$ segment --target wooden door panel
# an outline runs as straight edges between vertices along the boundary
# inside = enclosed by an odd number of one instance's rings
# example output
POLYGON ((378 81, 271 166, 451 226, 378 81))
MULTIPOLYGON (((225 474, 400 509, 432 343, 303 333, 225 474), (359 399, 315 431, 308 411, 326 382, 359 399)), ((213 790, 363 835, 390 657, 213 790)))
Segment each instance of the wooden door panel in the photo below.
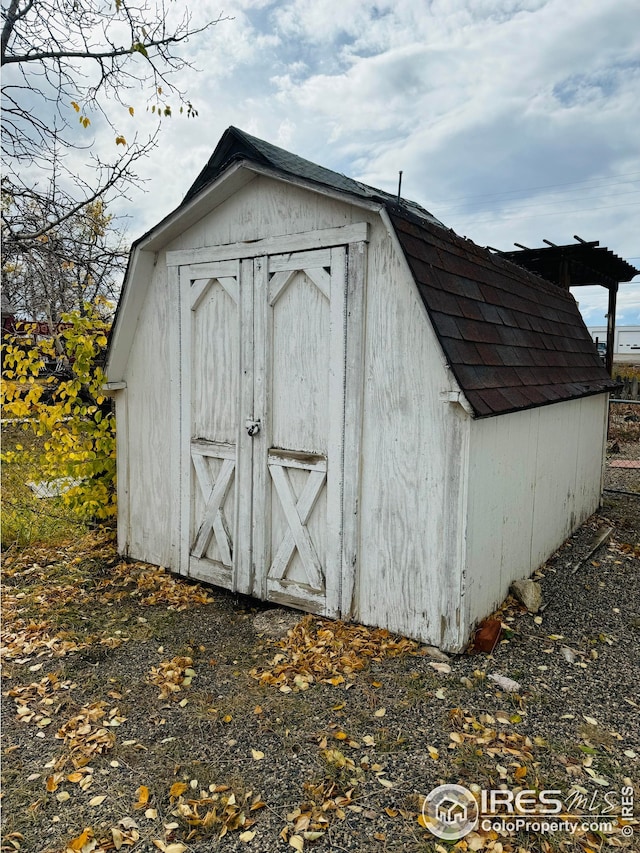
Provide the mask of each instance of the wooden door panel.
POLYGON ((342 480, 346 367, 346 249, 341 247, 236 261, 196 264, 180 268, 182 361, 183 433, 182 564, 188 574, 226 587, 334 617, 340 610, 342 480))
POLYGON ((236 260, 213 265, 185 267, 181 272, 182 303, 183 403, 185 410, 183 428, 185 439, 183 462, 186 473, 183 524, 186 531, 184 559, 188 574, 228 588, 234 588, 237 559, 236 533, 238 514, 237 453, 240 418, 240 319, 239 314, 240 286, 239 265, 236 260))
POLYGON ((228 582, 234 565, 235 537, 235 446, 200 441, 192 443, 192 463, 195 473, 195 487, 193 491, 193 504, 190 554, 192 563, 197 564, 201 571, 210 571, 216 578, 216 582, 228 582), (216 564, 207 567, 206 563, 216 564))
POLYGON ((325 590, 324 568, 326 561, 326 464, 319 464, 310 469, 288 464, 288 459, 281 457, 270 457, 269 470, 272 485, 271 502, 272 511, 271 522, 272 560, 268 573, 269 580, 285 583, 293 582, 307 586, 312 594, 323 595, 325 590))
POLYGON ((277 300, 271 304, 271 412, 272 446, 285 449, 326 454, 328 434, 329 349, 329 300, 304 271, 293 271, 287 288, 279 292, 277 300))
POLYGON ((263 341, 256 341, 258 356, 263 358, 264 389, 263 393, 264 435, 253 467, 267 470, 256 488, 254 507, 255 553, 261 565, 255 591, 261 597, 333 616, 339 611, 340 533, 340 492, 344 399, 345 249, 333 249, 270 257, 260 260, 260 284, 255 296, 263 302, 254 310, 262 312, 263 341))
MULTIPOLYGON (((237 303, 223 284, 224 278, 195 281, 193 288, 205 285, 206 289, 202 294, 193 294, 195 305, 192 309, 192 362, 191 379, 192 421, 191 436, 196 438, 233 443, 237 440, 238 417, 238 366, 239 352, 237 303)), ((227 280, 236 280, 226 276, 227 280)))

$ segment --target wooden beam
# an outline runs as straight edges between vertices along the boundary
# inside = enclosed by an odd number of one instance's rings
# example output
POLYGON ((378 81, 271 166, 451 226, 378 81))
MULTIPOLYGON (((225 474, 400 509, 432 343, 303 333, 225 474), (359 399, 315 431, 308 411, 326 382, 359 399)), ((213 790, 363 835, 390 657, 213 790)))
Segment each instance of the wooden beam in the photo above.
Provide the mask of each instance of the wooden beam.
POLYGON ((606 361, 606 369, 611 377, 613 374, 613 362, 615 335, 615 326, 616 308, 618 283, 608 289, 607 336, 606 361))
POLYGON ((166 253, 166 262, 168 266, 198 263, 212 263, 222 260, 252 258, 268 255, 315 250, 362 241, 369 242, 369 225, 365 221, 337 227, 265 238, 253 241, 246 241, 217 246, 171 251, 166 253))

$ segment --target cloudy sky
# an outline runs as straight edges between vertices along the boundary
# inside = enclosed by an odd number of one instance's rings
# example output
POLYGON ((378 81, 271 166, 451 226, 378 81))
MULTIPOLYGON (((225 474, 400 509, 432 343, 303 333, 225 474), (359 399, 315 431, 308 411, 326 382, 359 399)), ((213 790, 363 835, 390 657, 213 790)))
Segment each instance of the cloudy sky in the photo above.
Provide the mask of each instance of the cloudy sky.
MULTIPOLYGON (((137 193, 117 211, 131 216, 129 232, 134 239, 177 205, 227 127, 232 124, 316 162, 386 190, 396 191, 399 170, 403 170, 403 195, 421 203, 446 224, 477 243, 508 250, 516 243, 540 247, 543 238, 558 244, 574 242, 574 235, 599 242, 640 268, 640 17, 638 0, 284 0, 233 0, 223 7, 204 0, 192 7, 197 18, 231 16, 186 46, 199 72, 183 73, 180 82, 199 111, 199 117, 165 119, 159 147, 140 171, 148 180, 145 193, 137 193)), ((640 276, 620 288, 617 323, 640 325, 640 276)), ((605 325, 606 291, 582 287, 576 294, 588 325, 605 325)), ((136 131, 145 132, 153 117, 136 111, 136 131)))

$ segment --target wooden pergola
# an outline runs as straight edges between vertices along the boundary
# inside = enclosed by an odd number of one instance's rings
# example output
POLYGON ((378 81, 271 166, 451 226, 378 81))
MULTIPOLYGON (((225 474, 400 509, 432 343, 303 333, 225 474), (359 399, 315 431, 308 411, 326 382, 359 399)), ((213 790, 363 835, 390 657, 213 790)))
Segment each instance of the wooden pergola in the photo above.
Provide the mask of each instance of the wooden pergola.
POLYGON ((517 243, 518 251, 502 252, 498 253, 511 261, 566 289, 579 286, 600 285, 608 290, 607 336, 606 347, 606 368, 611 376, 612 372, 617 294, 619 283, 629 281, 639 274, 639 270, 607 248, 599 246, 599 241, 586 241, 574 234, 575 244, 557 245, 547 240, 542 240, 546 245, 540 248, 532 249, 517 243))

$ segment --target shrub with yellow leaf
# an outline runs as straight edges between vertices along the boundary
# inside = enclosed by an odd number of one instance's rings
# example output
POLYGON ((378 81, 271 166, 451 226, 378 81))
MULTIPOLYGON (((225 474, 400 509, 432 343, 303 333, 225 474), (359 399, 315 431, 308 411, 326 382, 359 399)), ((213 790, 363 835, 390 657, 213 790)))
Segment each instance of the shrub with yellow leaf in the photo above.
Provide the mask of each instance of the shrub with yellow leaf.
MULTIPOLYGON (((6 336, 4 340, 2 403, 5 417, 24 420, 24 427, 44 439, 44 449, 36 467, 41 480, 64 483, 62 501, 71 513, 85 520, 108 519, 116 514, 115 475, 115 420, 102 389, 105 378, 99 362, 107 342, 108 322, 102 317, 104 306, 86 304, 84 310, 63 315, 64 328, 54 337, 37 341, 32 337, 6 336), (55 359, 66 368, 62 373, 44 378, 40 375, 48 359, 55 359)), ((2 455, 6 465, 18 460, 21 453, 28 453, 18 445, 16 450, 2 455)))

